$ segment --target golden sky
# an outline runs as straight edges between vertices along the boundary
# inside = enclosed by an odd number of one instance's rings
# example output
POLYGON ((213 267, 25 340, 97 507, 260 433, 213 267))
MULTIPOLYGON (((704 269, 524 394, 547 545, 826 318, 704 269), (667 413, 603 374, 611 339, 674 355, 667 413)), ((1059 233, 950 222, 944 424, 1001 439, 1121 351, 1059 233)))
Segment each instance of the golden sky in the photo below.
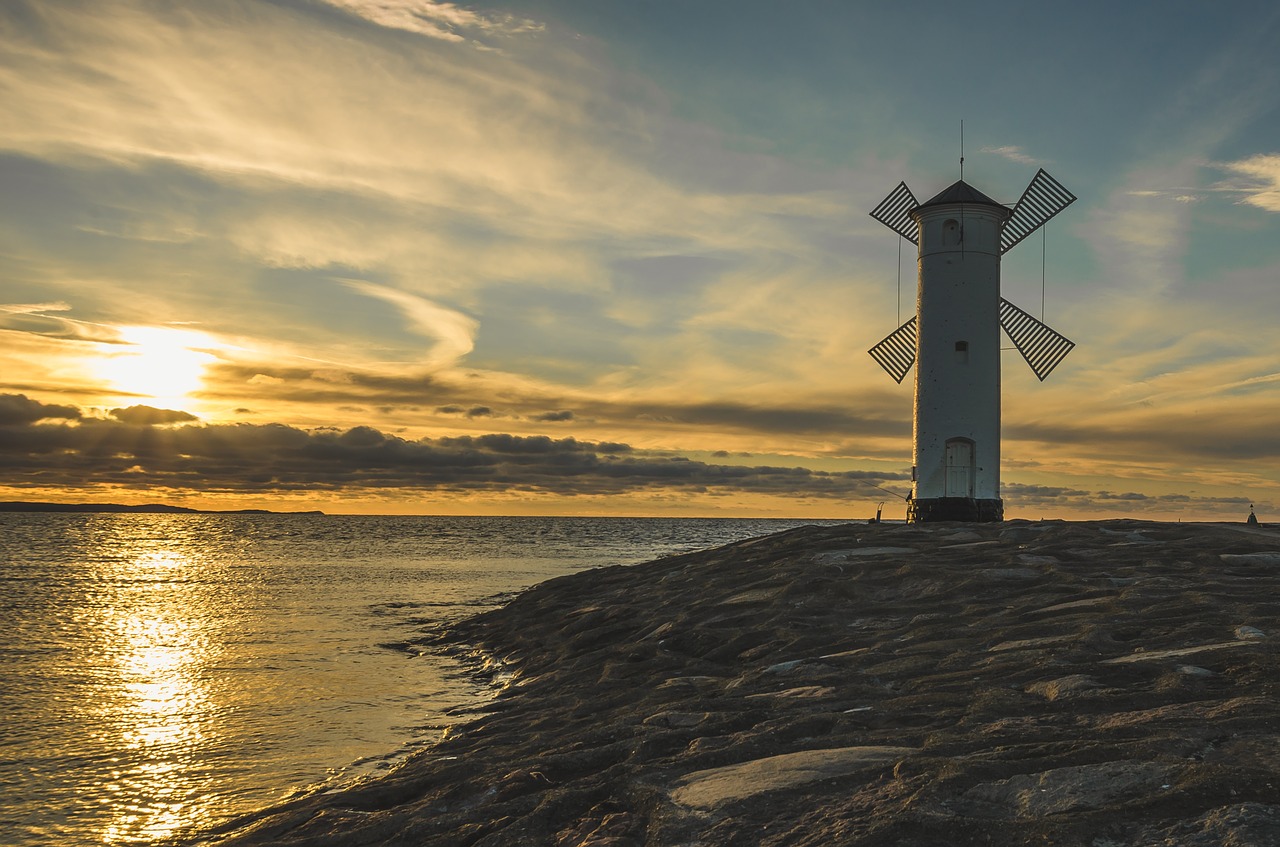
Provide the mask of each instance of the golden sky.
POLYGON ((900 518, 911 472, 911 378, 897 386, 865 352, 914 310, 914 250, 866 214, 902 179, 924 200, 958 178, 960 120, 965 122, 965 180, 1009 205, 1042 166, 1081 199, 1004 258, 1003 294, 1079 345, 1043 384, 1011 349, 1004 355, 1003 490, 1007 517, 1234 519, 1280 511, 1280 229, 1280 12, 1260 1, 1222 7, 1081 4, 1052 10, 979 3, 974 14, 927 26, 922 10, 856 8, 865 4, 436 3, 429 0, 209 0, 196 4, 16 0, 0 9, 0 499, 396 513, 749 515, 867 517, 881 500, 900 518))

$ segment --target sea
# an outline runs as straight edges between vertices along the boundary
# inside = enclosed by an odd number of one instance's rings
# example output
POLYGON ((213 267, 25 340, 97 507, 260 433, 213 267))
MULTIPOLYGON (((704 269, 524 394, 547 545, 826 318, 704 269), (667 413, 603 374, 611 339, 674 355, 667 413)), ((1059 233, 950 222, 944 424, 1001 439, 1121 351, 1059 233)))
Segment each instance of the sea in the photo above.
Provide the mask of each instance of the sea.
POLYGON ((382 772, 440 738, 442 730, 494 694, 473 667, 413 645, 424 631, 497 606, 536 582, 586 569, 647 561, 822 521, 733 519, 349 516, 265 514, 0 513, 0 844, 12 847, 43 845, 148 845, 179 839, 302 792, 332 789, 382 772))

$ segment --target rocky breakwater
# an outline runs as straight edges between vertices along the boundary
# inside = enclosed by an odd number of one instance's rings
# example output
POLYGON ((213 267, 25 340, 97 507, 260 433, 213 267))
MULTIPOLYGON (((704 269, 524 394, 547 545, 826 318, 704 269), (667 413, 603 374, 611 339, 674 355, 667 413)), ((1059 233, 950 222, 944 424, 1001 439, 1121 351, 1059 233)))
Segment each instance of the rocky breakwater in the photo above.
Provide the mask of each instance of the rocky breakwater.
POLYGON ((303 797, 202 840, 236 845, 556 845, 564 847, 643 845, 1154 845, 1208 847, 1280 844, 1280 534, 1241 525, 1016 521, 1000 524, 805 528, 709 551, 553 580, 533 588, 505 607, 425 638, 437 648, 488 659, 507 676, 502 693, 435 745, 392 773, 338 793, 303 797))

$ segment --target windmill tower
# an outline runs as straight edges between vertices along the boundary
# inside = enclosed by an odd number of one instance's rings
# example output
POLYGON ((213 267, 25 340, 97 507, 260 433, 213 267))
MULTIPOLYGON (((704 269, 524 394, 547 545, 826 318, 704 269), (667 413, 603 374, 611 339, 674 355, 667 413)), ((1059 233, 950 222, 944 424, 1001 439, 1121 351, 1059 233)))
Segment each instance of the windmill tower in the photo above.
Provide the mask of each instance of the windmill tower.
POLYGON ((1075 344, 1000 296, 1000 258, 1077 198, 1041 168, 1011 210, 960 180, 923 204, 918 202, 904 181, 869 214, 918 246, 917 314, 868 351, 899 384, 916 363, 913 427, 913 493, 908 505, 907 521, 1002 521, 1003 505, 999 491, 1000 445, 1000 353, 1002 328, 1042 382, 1075 344))

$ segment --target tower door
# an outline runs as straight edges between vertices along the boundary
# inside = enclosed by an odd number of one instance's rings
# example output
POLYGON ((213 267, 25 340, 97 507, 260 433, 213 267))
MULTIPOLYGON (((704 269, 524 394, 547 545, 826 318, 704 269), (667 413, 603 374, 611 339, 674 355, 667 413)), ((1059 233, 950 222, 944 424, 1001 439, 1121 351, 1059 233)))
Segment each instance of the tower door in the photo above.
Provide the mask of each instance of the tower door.
POLYGON ((946 442, 945 461, 945 489, 944 496, 973 498, 975 469, 973 442, 967 439, 951 439, 946 442))

